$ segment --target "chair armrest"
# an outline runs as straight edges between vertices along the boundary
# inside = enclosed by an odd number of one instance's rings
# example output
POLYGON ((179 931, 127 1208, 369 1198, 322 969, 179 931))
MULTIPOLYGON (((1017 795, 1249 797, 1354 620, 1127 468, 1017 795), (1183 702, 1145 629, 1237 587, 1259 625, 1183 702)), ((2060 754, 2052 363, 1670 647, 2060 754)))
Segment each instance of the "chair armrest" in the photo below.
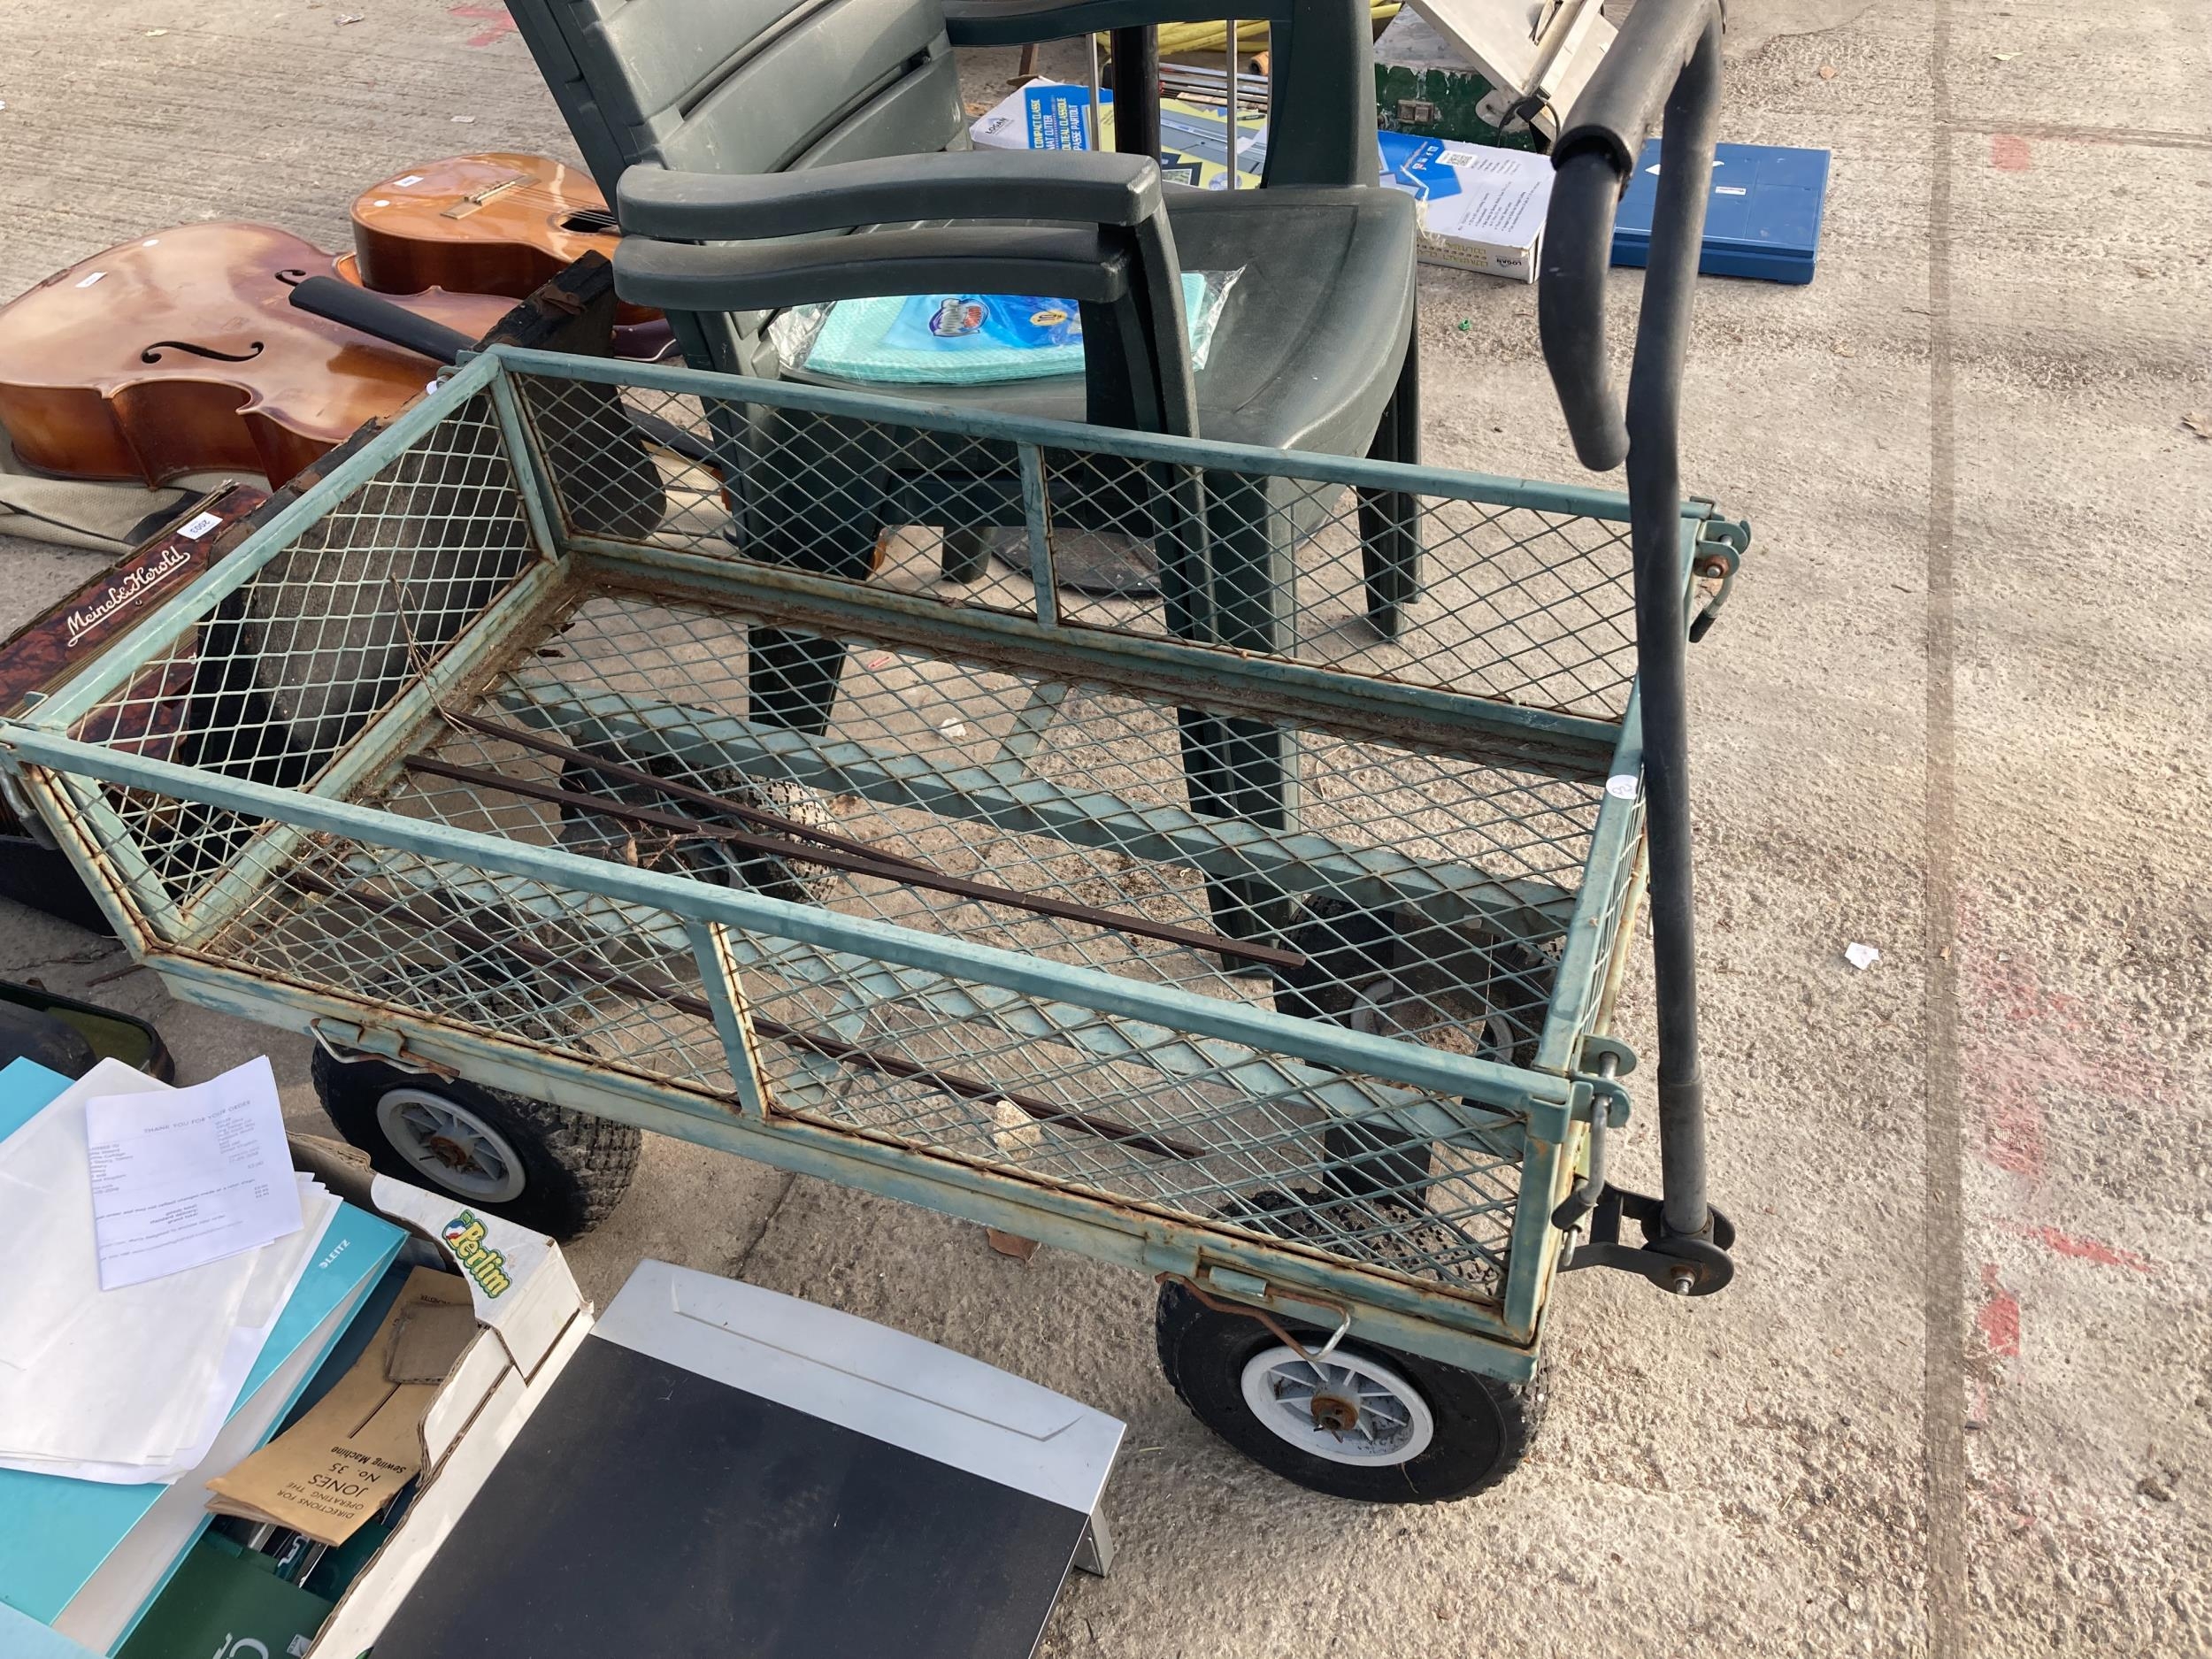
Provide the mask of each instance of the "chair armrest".
POLYGON ((626 234, 686 241, 768 239, 931 219, 1034 220, 1131 227, 1156 221, 1165 234, 1158 167, 1149 157, 1069 151, 972 151, 899 156, 778 173, 732 175, 677 172, 648 165, 631 166, 618 181, 618 217, 626 234))
POLYGON ((680 313, 745 312, 829 300, 941 291, 1043 294, 1076 300, 1082 309, 1088 418, 1096 423, 1193 436, 1196 402, 1182 307, 1179 267, 1152 158, 1093 152, 952 153, 859 161, 780 174, 723 176, 631 167, 618 183, 618 216, 626 231, 615 255, 617 293, 626 300, 680 313), (920 219, 953 221, 831 238, 821 234, 920 219))
POLYGON ((763 311, 845 299, 946 291, 993 294, 1041 294, 1103 305, 1121 301, 1130 293, 1127 262, 1123 251, 1096 228, 972 227, 955 226, 879 232, 864 237, 778 242, 757 246, 703 246, 626 235, 616 250, 618 291, 632 303, 681 311, 763 311))

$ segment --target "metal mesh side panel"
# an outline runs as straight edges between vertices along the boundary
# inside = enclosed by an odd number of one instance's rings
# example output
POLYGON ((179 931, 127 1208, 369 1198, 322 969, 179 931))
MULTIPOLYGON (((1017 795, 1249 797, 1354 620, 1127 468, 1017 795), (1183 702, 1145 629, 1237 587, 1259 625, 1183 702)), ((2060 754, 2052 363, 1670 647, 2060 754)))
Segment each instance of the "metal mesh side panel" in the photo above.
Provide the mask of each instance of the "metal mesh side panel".
POLYGON ((1412 1089, 972 981, 787 943, 750 941, 739 970, 767 1060, 771 1098, 791 1114, 1047 1183, 1261 1237, 1491 1301, 1499 1295, 1518 1179, 1519 1128, 1412 1089))
MULTIPOLYGON (((839 1130, 1079 1194, 1265 1240, 1490 1302, 1501 1296, 1522 1148, 1512 1119, 1412 1088, 983 983, 733 929, 729 941, 773 1110, 839 1130)), ((310 854, 291 864, 199 951, 214 962, 349 1000, 375 1019, 426 1019, 727 1099, 734 1093, 682 923, 664 910, 448 860, 318 833, 310 854)))
POLYGON ((681 920, 660 910, 604 899, 588 891, 320 833, 201 949, 209 958, 273 979, 308 987, 362 1002, 379 1019, 396 1014, 473 1030, 597 1065, 639 1074, 727 1099, 733 1085, 681 920))
POLYGON ((751 627, 741 613, 605 591, 580 601, 556 633, 463 711, 491 726, 444 732, 380 799, 395 811, 832 908, 841 912, 1497 1060, 1532 1057, 1601 790, 1366 739, 1266 726, 1255 747, 1279 765, 1275 804, 1202 810, 1189 763, 1192 719, 1237 719, 1237 709, 1179 710, 1131 693, 1039 680, 851 638, 826 728, 810 734, 749 716, 751 627))
MULTIPOLYGON (((1548 710, 1617 720, 1635 670, 1630 555, 1625 521, 1447 495, 1353 488, 1233 466, 1143 465, 1103 451, 1033 450, 1051 581, 1044 603, 1064 623, 1116 633, 1180 638, 1548 710), (1154 592, 1140 597, 1109 591, 1147 567, 1154 592)), ((660 488, 641 490, 635 455, 591 454, 558 442, 562 430, 597 418, 607 388, 518 376, 547 445, 554 487, 572 530, 580 534, 881 584, 971 606, 1033 616, 1040 610, 1019 448, 884 420, 836 417, 628 388, 622 399, 710 446, 714 466, 658 451, 660 488)))
MULTIPOLYGON (((311 787, 373 717, 401 695, 536 557, 488 397, 474 397, 313 523, 198 622, 75 723, 75 737, 279 787, 311 787)), ((235 861, 250 832, 234 813, 111 787, 105 799, 133 833, 156 879, 172 900, 185 905, 235 861)))

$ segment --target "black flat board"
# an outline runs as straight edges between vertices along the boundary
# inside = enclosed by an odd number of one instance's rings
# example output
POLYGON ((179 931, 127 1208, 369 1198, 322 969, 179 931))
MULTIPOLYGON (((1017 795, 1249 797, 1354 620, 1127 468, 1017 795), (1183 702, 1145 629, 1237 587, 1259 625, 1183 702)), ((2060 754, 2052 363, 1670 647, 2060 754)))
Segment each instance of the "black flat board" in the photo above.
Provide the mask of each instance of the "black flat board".
POLYGON ((604 1659, 635 1654, 669 1659, 1023 1659, 1032 1655, 1084 1529, 1085 1516, 595 1337, 586 1340, 376 1642, 376 1659, 604 1659))

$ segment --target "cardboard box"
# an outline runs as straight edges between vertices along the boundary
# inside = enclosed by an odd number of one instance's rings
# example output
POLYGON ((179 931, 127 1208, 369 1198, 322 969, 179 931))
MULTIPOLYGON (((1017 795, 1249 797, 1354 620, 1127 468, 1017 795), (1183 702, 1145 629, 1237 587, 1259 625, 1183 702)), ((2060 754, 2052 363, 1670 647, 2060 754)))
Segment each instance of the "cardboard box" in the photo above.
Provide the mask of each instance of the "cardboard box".
MULTIPOLYGON (((443 1196, 377 1176, 370 1191, 374 1206, 442 1250, 459 1276, 414 1267, 410 1290, 430 1284, 440 1354, 449 1353, 465 1314, 474 1321, 420 1425, 422 1476, 411 1503, 351 1579, 334 1606, 270 1576, 263 1559, 225 1540, 211 1540, 162 1629, 226 1631, 219 1650, 235 1659, 266 1649, 268 1659, 354 1659, 369 1651, 423 1652, 423 1624, 442 1632, 457 1605, 497 1633, 489 1648, 467 1637, 468 1652, 510 1651, 502 1625, 550 1548, 575 1540, 570 1568, 557 1580, 595 1614, 611 1594, 586 1570, 662 1548, 648 1525, 633 1525, 610 1552, 604 1517, 637 1490, 634 1468, 619 1453, 578 1460, 578 1445, 596 1455, 641 1425, 637 1417, 601 1419, 591 1386, 548 1401, 573 1359, 586 1374, 615 1364, 653 1387, 648 1450, 668 1423, 712 1441, 724 1459, 747 1438, 725 1432, 731 1421, 782 1414, 770 1456, 813 1440, 829 1470, 848 1470, 856 1440, 881 1445, 889 1472, 842 1478, 889 1495, 890 1531, 923 1547, 907 1578, 949 1599, 954 1621, 974 1612, 978 1636, 1001 1630, 1010 1579, 1022 1579, 1041 1624, 1069 1563, 1102 1574, 1111 1549, 1096 1507, 1125 1430, 1119 1421, 977 1361, 847 1314, 700 1272, 646 1261, 598 1322, 553 1241, 443 1196), (983 1537, 1020 1540, 1022 1568, 1010 1551, 919 1527, 940 1522, 954 1502, 983 1537), (270 1587, 199 1585, 204 1570, 235 1563, 270 1587), (936 1486, 899 1471, 910 1464, 941 1471, 936 1486), (518 1480, 541 1499, 525 1508, 511 1502, 518 1480)), ((765 1500, 742 1515, 718 1512, 789 1561, 822 1547, 836 1517, 762 1486, 765 1500)), ((431 1342, 408 1364, 404 1293, 347 1375, 366 1364, 401 1388, 426 1386, 431 1342)), ((0 1605, 0 1653, 7 1659, 98 1659, 97 1654, 0 1605)), ((880 1515, 855 1529, 847 1512, 843 1557, 895 1584, 880 1515)), ((618 1632, 634 1639, 620 1651, 655 1652, 634 1586, 618 1632)), ((646 1609, 680 1631, 693 1599, 663 1595, 646 1609)), ((151 1632, 146 1659, 173 1659, 180 1649, 151 1632)), ((677 1507, 669 1521, 697 1535, 696 1515, 677 1507)), ((892 1597, 891 1619, 910 1618, 911 1598, 892 1597)), ((666 1486, 649 1487, 640 1507, 659 1510, 666 1486)))
MULTIPOLYGON (((473 1315, 474 1333, 438 1385, 418 1428, 410 1411, 406 1433, 419 1434, 419 1486, 406 1511, 345 1590, 310 1644, 306 1616, 278 1646, 250 1637, 224 1648, 239 1655, 266 1647, 273 1659, 356 1659, 369 1649, 434 1554, 452 1539, 457 1521, 593 1326, 593 1316, 556 1243, 541 1234, 480 1213, 453 1198, 377 1175, 370 1192, 375 1208, 436 1246, 457 1273, 419 1276, 444 1280, 435 1301, 473 1315)), ((100 1659, 95 1649, 0 1601, 0 1655, 11 1659, 100 1659)), ((195 1601, 207 1601, 188 1579, 174 1607, 156 1599, 146 1610, 148 1642, 161 1647, 156 1616, 189 1620, 195 1601)), ((269 1575, 265 1562, 248 1560, 247 1571, 283 1591, 284 1616, 319 1601, 269 1575)), ((196 1507, 208 1494, 195 1483, 165 1488, 196 1507)))
MULTIPOLYGON (((1534 281, 1551 186, 1552 166, 1548 156, 1386 132, 1379 136, 1379 182, 1414 196, 1419 204, 1421 258, 1429 263, 1479 272, 1524 283, 1534 281)), ((973 123, 971 136, 979 147, 1007 149, 1083 148, 1087 88, 1039 80, 1018 90, 973 123)), ((1216 137, 1209 150, 1199 147, 1223 127, 1221 111, 1169 99, 1163 104, 1164 172, 1172 180, 1208 188, 1226 188, 1225 137, 1216 137)), ((1256 178, 1265 158, 1265 123, 1249 114, 1240 120, 1241 170, 1256 178)), ((1112 143, 1111 101, 1104 105, 1102 143, 1112 143)))
POLYGON ((361 1356, 296 1423, 230 1470, 208 1481, 211 1510, 293 1530, 329 1546, 342 1545, 426 1466, 419 1425, 476 1329, 465 1281, 432 1267, 417 1267, 361 1356), (411 1375, 404 1358, 411 1347, 424 1348, 411 1375), (426 1345, 416 1340, 425 1329, 438 1333, 426 1345))
MULTIPOLYGON (((979 148, 1016 150, 1087 149, 1088 87, 1041 80, 1031 81, 971 124, 971 141, 979 148)), ((1227 188, 1227 126, 1221 108, 1169 97, 1161 101, 1163 177, 1170 184, 1209 189, 1227 188)), ((1265 120, 1248 111, 1239 118, 1239 171, 1256 184, 1265 162, 1265 120)), ((1110 150, 1115 143, 1112 93, 1102 96, 1099 148, 1110 150)))
POLYGON ((1544 155, 1385 133, 1379 136, 1385 184, 1415 196, 1419 204, 1420 258, 1427 263, 1474 271, 1522 283, 1535 281, 1553 179, 1552 160, 1544 155))

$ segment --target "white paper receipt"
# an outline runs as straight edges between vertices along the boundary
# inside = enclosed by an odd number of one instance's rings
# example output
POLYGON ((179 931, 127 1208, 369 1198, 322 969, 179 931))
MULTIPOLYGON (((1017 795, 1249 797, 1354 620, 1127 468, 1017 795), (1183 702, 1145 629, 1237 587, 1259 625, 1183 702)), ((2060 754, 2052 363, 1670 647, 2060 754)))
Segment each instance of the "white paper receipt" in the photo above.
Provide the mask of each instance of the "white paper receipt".
POLYGON ((100 1288, 111 1290, 178 1272, 269 1243, 302 1227, 302 1214, 273 1071, 265 1057, 258 1057, 209 1082, 186 1088, 89 1099, 85 1110, 100 1288))

